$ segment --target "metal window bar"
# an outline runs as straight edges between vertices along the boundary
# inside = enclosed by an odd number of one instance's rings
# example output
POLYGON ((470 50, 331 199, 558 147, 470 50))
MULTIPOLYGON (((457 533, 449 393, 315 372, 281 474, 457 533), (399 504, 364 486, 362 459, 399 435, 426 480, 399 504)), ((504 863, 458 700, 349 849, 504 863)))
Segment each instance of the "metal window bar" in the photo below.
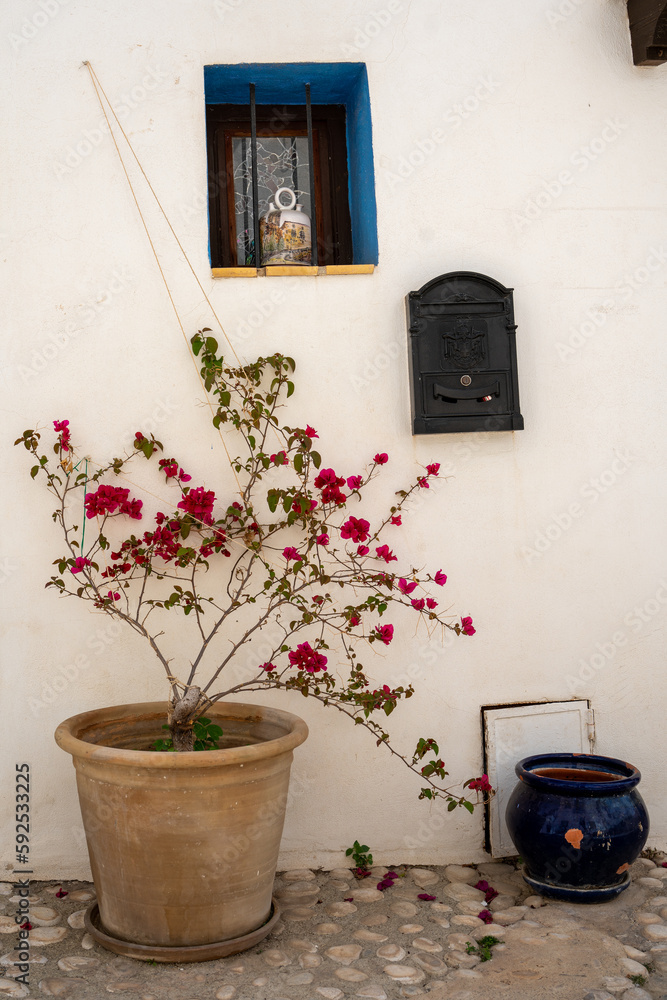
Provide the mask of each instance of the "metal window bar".
MULTIPOLYGON (((247 173, 245 166, 247 159, 247 142, 246 138, 241 138, 241 161, 244 166, 242 173, 243 188, 242 192, 243 202, 243 220, 244 230, 242 243, 243 249, 243 255, 242 264, 246 265, 250 263, 250 248, 251 244, 250 233, 249 195, 247 173)), ((238 261, 238 250, 237 252, 237 263, 238 261)))
MULTIPOLYGON (((260 247, 260 235, 257 146, 256 96, 254 83, 249 83, 249 90, 251 130, 251 159, 254 251, 253 255, 255 267, 259 268, 261 264, 260 247)), ((311 227, 311 262, 312 266, 318 266, 317 224, 317 213, 315 195, 315 173, 311 94, 310 84, 305 83, 308 146, 310 191, 311 227)))
POLYGON ((308 152, 310 168, 311 247, 311 264, 318 267, 317 216, 315 194, 315 168, 313 146, 312 110, 311 103, 311 92, 310 83, 305 83, 306 107, 306 113, 308 140, 308 152))
POLYGON ((260 247, 260 231, 259 208, 258 179, 257 152, 257 142, 255 88, 255 83, 249 83, 251 130, 251 159, 252 181, 253 224, 254 236, 254 265, 257 269, 261 266, 260 247))

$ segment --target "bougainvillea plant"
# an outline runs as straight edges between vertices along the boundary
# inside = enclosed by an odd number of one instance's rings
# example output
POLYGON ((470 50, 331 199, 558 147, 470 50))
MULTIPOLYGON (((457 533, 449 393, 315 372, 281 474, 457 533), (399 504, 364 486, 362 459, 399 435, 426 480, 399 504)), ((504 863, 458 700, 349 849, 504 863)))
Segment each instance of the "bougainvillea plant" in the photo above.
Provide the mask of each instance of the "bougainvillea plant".
POLYGON ((468 615, 453 623, 439 612, 439 591, 448 578, 440 568, 423 574, 413 568, 397 571, 392 546, 412 499, 438 476, 438 464, 427 465, 373 524, 362 516, 359 505, 366 487, 388 461, 387 453, 377 453, 364 469, 354 468, 343 475, 324 465, 314 445, 318 435, 312 427, 290 427, 277 418, 280 407, 293 391, 294 360, 279 353, 236 368, 227 365, 207 329, 191 338, 212 407, 214 427, 234 432, 243 444, 243 454, 230 459, 237 485, 232 497, 224 499, 194 480, 182 459, 169 456, 155 437, 137 431, 131 451, 89 471, 90 461, 78 457, 68 420, 55 421, 54 459, 41 453, 39 432, 27 429, 19 440, 35 459, 30 476, 43 479, 58 502, 53 518, 63 531, 65 549, 47 586, 90 603, 93 608, 123 622, 147 641, 165 672, 170 688, 168 718, 169 750, 194 750, 196 723, 214 703, 229 696, 266 689, 296 690, 338 710, 367 729, 423 779, 420 798, 446 797, 450 810, 460 805, 472 811, 473 803, 443 786, 447 773, 434 738, 420 738, 411 758, 397 753, 380 721, 414 693, 412 686, 373 686, 359 658, 359 650, 373 644, 389 647, 405 616, 418 616, 430 626, 469 636, 476 632, 468 615), (124 480, 128 464, 142 457, 155 463, 173 498, 150 517, 124 480), (194 654, 186 667, 168 654, 168 618, 181 639, 185 615, 195 637, 194 654), (248 675, 234 669, 244 651, 268 640, 270 652, 248 675))

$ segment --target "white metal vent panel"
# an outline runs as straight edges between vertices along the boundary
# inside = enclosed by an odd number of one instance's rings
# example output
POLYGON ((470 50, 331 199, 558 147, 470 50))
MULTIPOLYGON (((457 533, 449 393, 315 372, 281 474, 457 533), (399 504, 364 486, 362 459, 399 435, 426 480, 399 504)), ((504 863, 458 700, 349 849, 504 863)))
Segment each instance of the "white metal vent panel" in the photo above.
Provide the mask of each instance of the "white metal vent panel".
POLYGON ((593 738, 592 717, 587 700, 532 704, 483 709, 483 724, 488 776, 496 793, 490 804, 490 830, 491 852, 494 857, 505 857, 517 853, 509 835, 505 821, 506 806, 517 779, 514 768, 517 762, 523 758, 535 754, 555 752, 591 752, 593 738))

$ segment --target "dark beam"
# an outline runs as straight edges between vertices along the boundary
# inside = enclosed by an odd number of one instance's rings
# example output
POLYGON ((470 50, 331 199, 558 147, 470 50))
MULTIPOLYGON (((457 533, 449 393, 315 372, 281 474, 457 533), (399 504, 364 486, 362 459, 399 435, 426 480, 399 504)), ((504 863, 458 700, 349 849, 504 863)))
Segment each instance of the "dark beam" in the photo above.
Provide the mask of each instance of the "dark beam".
POLYGON ((643 66, 658 65, 667 61, 667 3, 663 0, 628 0, 628 11, 634 64, 643 66))

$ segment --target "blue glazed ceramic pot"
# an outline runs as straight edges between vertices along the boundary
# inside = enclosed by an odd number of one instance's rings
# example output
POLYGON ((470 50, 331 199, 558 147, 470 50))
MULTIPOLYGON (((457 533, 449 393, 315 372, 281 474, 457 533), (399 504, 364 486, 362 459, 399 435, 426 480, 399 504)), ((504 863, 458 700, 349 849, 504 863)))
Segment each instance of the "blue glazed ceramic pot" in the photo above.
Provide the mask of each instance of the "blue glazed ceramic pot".
POLYGON ((515 768, 519 780, 508 802, 506 820, 511 837, 525 864, 524 880, 537 892, 546 896, 583 902, 599 902, 616 896, 630 884, 628 869, 641 853, 649 833, 649 817, 643 800, 636 788, 642 776, 637 768, 621 760, 597 755, 557 753, 532 756, 521 760, 515 768))

